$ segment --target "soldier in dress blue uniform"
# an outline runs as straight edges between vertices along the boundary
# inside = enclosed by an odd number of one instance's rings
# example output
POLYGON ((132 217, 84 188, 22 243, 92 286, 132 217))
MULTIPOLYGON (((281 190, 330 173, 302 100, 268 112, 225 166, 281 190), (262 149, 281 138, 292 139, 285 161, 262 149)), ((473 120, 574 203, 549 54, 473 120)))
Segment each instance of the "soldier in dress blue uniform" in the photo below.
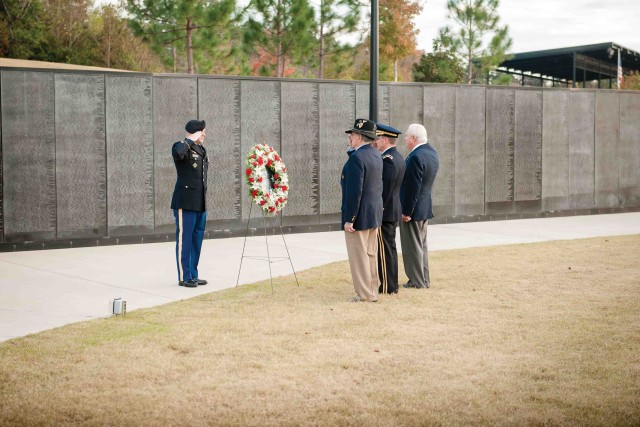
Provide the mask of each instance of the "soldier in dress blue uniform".
POLYGON ((400 193, 400 197, 402 205, 402 221, 400 225, 401 242, 405 272, 410 280, 403 287, 408 288, 430 288, 427 242, 427 232, 428 220, 433 218, 432 205, 432 189, 439 166, 439 160, 436 150, 428 143, 427 132, 424 126, 420 124, 411 124, 406 132, 405 141, 407 148, 411 151, 406 160, 406 170, 400 193))
POLYGON ((405 171, 405 160, 395 146, 401 132, 393 127, 377 123, 377 138, 373 145, 382 153, 383 167, 383 216, 378 239, 378 269, 380 281, 379 293, 394 294, 398 292, 398 261, 396 243, 396 229, 401 218, 402 211, 399 194, 405 171))
POLYGON ((175 143, 172 148, 172 154, 177 173, 177 179, 172 198, 171 204, 176 224, 176 257, 178 273, 179 285, 194 288, 200 285, 206 285, 207 281, 198 277, 198 266, 204 234, 206 221, 206 206, 207 174, 209 161, 206 150, 202 144, 206 134, 204 120, 190 120, 185 127, 187 134, 184 140, 175 143))
POLYGON ((372 145, 376 137, 376 126, 374 122, 364 119, 356 119, 353 128, 346 131, 349 135, 349 145, 353 150, 344 166, 341 178, 342 196, 342 226, 344 230, 351 273, 356 296, 352 299, 353 302, 362 301, 376 302, 378 298, 377 237, 378 229, 382 221, 382 160, 380 154, 372 145))

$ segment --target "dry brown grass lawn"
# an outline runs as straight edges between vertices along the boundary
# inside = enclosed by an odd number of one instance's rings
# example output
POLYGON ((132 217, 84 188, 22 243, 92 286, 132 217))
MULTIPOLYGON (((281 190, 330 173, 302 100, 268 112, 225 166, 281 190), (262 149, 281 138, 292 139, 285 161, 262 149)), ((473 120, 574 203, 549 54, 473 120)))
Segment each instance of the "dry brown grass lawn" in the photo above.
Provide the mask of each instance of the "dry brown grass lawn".
POLYGON ((126 318, 115 318, 79 323, 0 344, 0 425, 414 425, 640 425, 640 236, 630 236, 437 252, 431 255, 433 288, 428 290, 401 290, 400 295, 381 297, 379 304, 349 303, 352 292, 348 265, 343 262, 299 273, 300 288, 289 278, 275 279, 275 295, 265 282, 127 314, 126 318))

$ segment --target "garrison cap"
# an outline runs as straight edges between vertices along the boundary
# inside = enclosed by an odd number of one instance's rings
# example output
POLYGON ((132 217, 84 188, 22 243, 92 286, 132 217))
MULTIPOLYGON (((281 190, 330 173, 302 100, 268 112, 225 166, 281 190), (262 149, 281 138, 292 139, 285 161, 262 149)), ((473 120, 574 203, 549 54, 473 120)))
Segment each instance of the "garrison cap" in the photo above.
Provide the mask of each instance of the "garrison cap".
POLYGON ((205 128, 205 122, 204 120, 198 121, 200 120, 190 120, 185 126, 185 130, 190 134, 192 134, 199 131, 203 131, 205 128))
POLYGON ((390 126, 378 123, 376 123, 377 130, 376 131, 378 137, 383 136, 385 136, 391 138, 398 138, 399 136, 402 132, 390 126))
POLYGON ((365 119, 356 119, 352 129, 345 131, 345 133, 358 133, 373 139, 376 139, 376 126, 375 122, 365 119))

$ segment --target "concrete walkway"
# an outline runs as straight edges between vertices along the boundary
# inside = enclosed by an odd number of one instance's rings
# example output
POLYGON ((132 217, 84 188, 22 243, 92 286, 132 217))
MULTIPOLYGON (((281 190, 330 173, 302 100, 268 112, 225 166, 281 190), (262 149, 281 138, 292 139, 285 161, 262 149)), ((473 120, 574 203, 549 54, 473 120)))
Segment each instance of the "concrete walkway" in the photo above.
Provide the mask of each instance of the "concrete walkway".
MULTIPOLYGON (((167 303, 236 286, 244 238, 205 240, 199 269, 201 277, 209 281, 209 285, 191 289, 177 286, 174 252, 175 242, 121 246, 112 246, 9 253, 0 253, 0 341, 6 340, 80 321, 106 317, 111 313, 110 301, 121 296, 126 302, 128 311, 167 303)), ((435 225, 429 227, 429 250, 439 250, 619 235, 640 234, 640 213, 617 214, 435 225)), ((343 231, 285 235, 289 253, 294 267, 298 271, 347 258, 343 231)), ((244 257, 239 283, 246 284, 269 278, 269 263, 244 257)), ((248 238, 244 256, 266 257, 265 237, 248 238)), ((280 235, 268 237, 271 259, 288 256, 280 235)), ((288 259, 272 263, 273 276, 292 274, 291 265, 288 259)))

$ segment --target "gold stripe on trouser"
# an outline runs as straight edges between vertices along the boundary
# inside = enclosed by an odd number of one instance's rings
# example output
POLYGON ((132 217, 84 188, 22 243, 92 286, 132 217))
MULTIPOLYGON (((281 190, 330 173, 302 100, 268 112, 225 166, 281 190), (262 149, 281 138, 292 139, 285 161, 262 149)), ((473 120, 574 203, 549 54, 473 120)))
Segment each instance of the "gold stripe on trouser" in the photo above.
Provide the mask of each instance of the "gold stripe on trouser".
POLYGON ((179 280, 183 282, 184 274, 183 276, 182 259, 182 237, 184 232, 183 228, 182 209, 178 209, 178 222, 179 226, 178 249, 178 258, 179 280))
POLYGON ((381 263, 381 268, 382 276, 381 280, 382 284, 382 292, 386 294, 388 291, 388 281, 387 276, 386 261, 384 247, 384 243, 382 233, 382 227, 379 227, 378 230, 379 255, 379 259, 381 263))

